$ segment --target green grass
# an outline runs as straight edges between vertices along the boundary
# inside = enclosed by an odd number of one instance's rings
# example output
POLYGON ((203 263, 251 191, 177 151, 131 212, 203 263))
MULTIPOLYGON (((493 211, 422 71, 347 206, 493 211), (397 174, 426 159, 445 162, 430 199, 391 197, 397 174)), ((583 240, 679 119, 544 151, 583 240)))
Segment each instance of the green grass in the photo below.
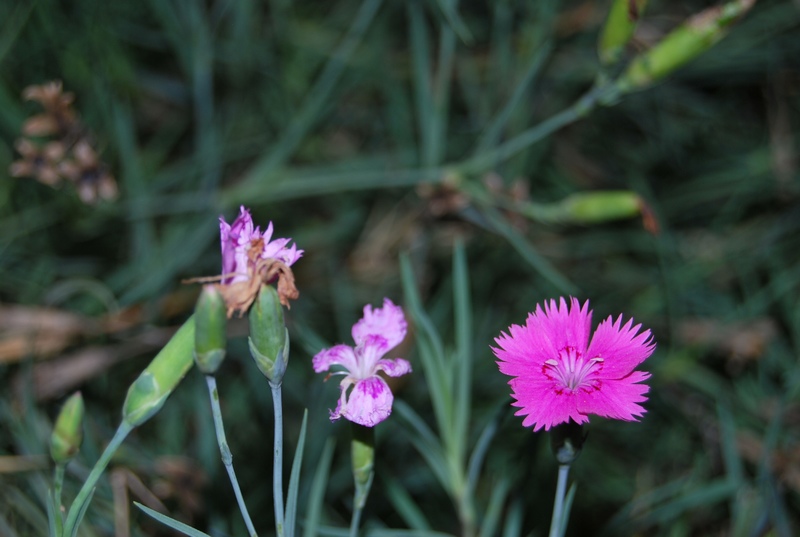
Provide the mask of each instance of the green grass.
MULTIPOLYGON (((645 365, 653 374, 647 416, 637 424, 592 419, 588 444, 570 476, 578 484, 567 535, 791 535, 800 524, 798 397, 800 393, 800 227, 798 174, 800 14, 795 1, 763 0, 715 47, 659 84, 604 105, 603 95, 589 93, 600 71, 595 45, 609 2, 461 2, 447 0, 306 2, 188 1, 110 2, 41 0, 0 6, 0 303, 56 307, 97 318, 121 308, 141 306, 141 321, 123 333, 79 337, 61 354, 141 340, 151 325, 175 325, 190 314, 197 290, 180 280, 219 272, 217 217, 232 218, 240 203, 252 207, 256 223, 274 222, 277 236, 291 236, 307 254, 295 267, 301 297, 287 314, 293 350, 284 386, 287 453, 294 452, 304 408, 310 410, 297 514, 301 533, 327 535, 348 525, 352 492, 345 425, 327 420, 339 389, 311 371, 310 357, 329 343, 346 341, 362 306, 389 296, 412 314, 411 287, 420 295, 413 331, 431 345, 400 348, 416 369, 395 390, 400 409, 377 431, 377 475, 362 524, 377 536, 401 529, 460 534, 459 511, 443 476, 419 454, 415 415, 464 470, 484 431, 495 431, 474 482, 475 524, 488 535, 544 535, 549 524, 556 470, 544 435, 523 429, 510 409, 506 379, 498 372, 489 347, 500 330, 520 321, 542 300, 569 293, 592 302, 596 321, 623 312, 652 329, 659 347, 645 365), (40 109, 19 97, 24 87, 60 78, 120 185, 118 200, 85 207, 70 188, 55 189, 6 174, 23 120, 40 109), (637 217, 581 226, 541 210, 526 219, 507 210, 508 198, 484 183, 490 173, 507 189, 519 178, 543 209, 581 191, 630 190, 642 197, 661 227, 654 236, 637 217), (472 411, 436 415, 428 351, 454 370, 450 388, 472 411), (441 200, 460 200, 449 213, 436 212, 441 200), (448 363, 471 359, 469 375, 448 363), (760 320, 773 328, 765 335, 753 329, 760 320), (794 160, 775 161, 780 151, 794 153, 794 160), (589 111, 575 104, 588 94, 589 111), (711 331, 689 337, 701 325, 711 331)), ((129 469, 151 488, 161 479, 156 461, 179 454, 204 471, 209 481, 194 486, 206 506, 193 513, 193 524, 211 536, 244 534, 219 458, 200 374, 193 370, 159 415, 133 434, 111 466, 129 469)), ((227 434, 256 527, 271 534, 270 393, 247 354, 246 339, 235 337, 218 379, 227 434)), ((37 401, 32 392, 34 361, 0 365, 0 455, 42 455, 61 399, 37 401)), ((64 496, 70 499, 116 427, 125 391, 152 354, 120 362, 80 386, 87 406, 86 440, 80 456, 68 469, 64 496)), ((0 535, 41 535, 47 528, 45 497, 50 471, 0 473, 0 535)), ((664 33, 710 2, 653 2, 643 17, 642 41, 664 33)), ((84 535, 113 535, 113 496, 107 483, 97 488, 84 535)), ((133 535, 155 535, 158 526, 131 508, 133 535)), ((175 517, 191 511, 174 496, 164 500, 175 517)), ((638 40, 628 55, 648 45, 638 40)))

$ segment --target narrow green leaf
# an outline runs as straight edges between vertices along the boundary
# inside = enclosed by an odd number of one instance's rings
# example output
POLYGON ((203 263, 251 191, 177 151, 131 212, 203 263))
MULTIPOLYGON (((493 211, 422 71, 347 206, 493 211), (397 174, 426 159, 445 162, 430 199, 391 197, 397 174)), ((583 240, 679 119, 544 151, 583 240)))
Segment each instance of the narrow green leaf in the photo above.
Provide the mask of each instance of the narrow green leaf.
POLYGON ((172 518, 162 514, 139 503, 134 501, 134 505, 151 517, 165 525, 190 537, 211 537, 211 536, 194 528, 172 518))
POLYGON ((497 484, 492 487, 492 491, 487 509, 480 530, 479 537, 490 537, 496 534, 500 518, 506 498, 510 489, 510 480, 507 478, 502 478, 497 484))
POLYGON ((558 537, 563 537, 565 534, 569 519, 571 509, 577 489, 577 483, 573 483, 569 489, 565 498, 564 506, 562 516, 560 527, 561 531, 561 535, 558 537))
POLYGON ((521 533, 524 514, 523 505, 519 498, 515 498, 512 502, 507 512, 503 529, 502 537, 520 537, 521 533))
POLYGON ((453 257, 453 287, 455 322, 456 353, 453 368, 456 381, 454 393, 455 398, 453 428, 451 441, 457 458, 459 467, 463 468, 468 440, 468 432, 470 417, 471 401, 472 343, 472 308, 470 294, 470 285, 465 251, 463 243, 459 240, 455 245, 453 257))
POLYGON ((308 414, 308 410, 304 409, 300 433, 297 446, 295 452, 291 470, 287 494, 287 501, 285 511, 284 529, 286 537, 293 537, 295 533, 296 523, 297 500, 299 489, 299 480, 303 457, 303 451, 306 437, 308 414))
POLYGON ((428 521, 421 509, 407 491, 397 480, 384 471, 381 476, 384 487, 384 491, 395 510, 407 525, 412 529, 420 531, 427 531, 431 529, 428 521))
POLYGON ((448 464, 441 446, 436 438, 421 418, 406 404, 402 401, 394 401, 395 412, 412 427, 414 434, 410 435, 411 442, 426 462, 447 492, 452 492, 452 477, 450 473, 451 468, 448 464))
POLYGON ((307 505, 307 509, 303 534, 303 537, 315 537, 320 527, 320 522, 323 502, 328 480, 335 444, 333 438, 328 438, 326 442, 321 455, 314 475, 307 505))

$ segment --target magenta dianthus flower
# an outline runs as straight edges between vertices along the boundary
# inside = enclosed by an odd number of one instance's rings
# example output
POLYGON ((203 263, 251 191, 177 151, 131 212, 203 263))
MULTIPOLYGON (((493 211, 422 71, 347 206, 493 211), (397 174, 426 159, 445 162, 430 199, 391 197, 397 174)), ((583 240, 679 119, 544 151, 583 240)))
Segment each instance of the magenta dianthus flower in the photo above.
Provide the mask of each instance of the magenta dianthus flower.
POLYGON ((352 336, 357 346, 353 347, 342 344, 321 351, 313 357, 312 363, 315 372, 328 371, 332 366, 337 365, 344 367, 346 371, 336 371, 329 375, 345 375, 340 384, 340 396, 336 409, 331 412, 331 420, 336 420, 342 417, 364 426, 372 427, 384 420, 390 415, 392 409, 393 395, 385 380, 378 375, 379 370, 389 376, 396 377, 411 373, 411 365, 407 360, 400 358, 384 360, 383 356, 403 340, 407 331, 407 324, 401 308, 385 297, 382 308, 373 310, 370 305, 364 306, 364 316, 352 327, 352 336))
POLYGON ((592 314, 588 300, 581 306, 577 299, 571 298, 569 308, 563 297, 558 303, 554 299, 544 303, 544 311, 538 304, 535 311, 529 314, 525 326, 511 325, 507 335, 504 331, 495 341, 499 348, 493 348, 501 373, 514 377, 509 381, 515 401, 512 405, 521 408, 515 414, 524 416, 523 426, 534 426, 534 432, 573 420, 576 424, 588 423, 588 414, 629 421, 634 421, 646 412, 640 404, 645 401, 649 386, 640 383, 650 377, 650 373, 633 370, 656 349, 649 329, 639 333, 642 324, 633 326, 633 319, 622 325, 622 314, 614 322, 611 317, 601 322, 589 341, 592 314))
POLYGON ((258 226, 254 227, 250 211, 241 205, 239 215, 231 225, 220 215, 220 231, 222 255, 222 273, 225 277, 221 283, 229 284, 249 280, 251 274, 258 259, 275 259, 290 267, 295 262, 303 255, 303 250, 298 250, 295 244, 288 247, 291 238, 279 238, 272 240, 273 226, 271 221, 263 234, 258 226))

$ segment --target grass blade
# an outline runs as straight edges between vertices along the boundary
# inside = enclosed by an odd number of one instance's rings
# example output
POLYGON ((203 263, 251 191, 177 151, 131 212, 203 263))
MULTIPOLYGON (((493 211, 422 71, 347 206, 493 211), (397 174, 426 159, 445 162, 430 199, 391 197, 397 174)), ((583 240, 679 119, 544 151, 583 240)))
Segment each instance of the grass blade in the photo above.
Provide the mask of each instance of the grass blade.
POLYGON ((165 525, 190 537, 212 537, 209 535, 170 517, 162 514, 139 503, 134 501, 134 505, 151 517, 165 525))
POLYGON ((296 529, 296 516, 300 474, 307 428, 308 414, 308 410, 305 409, 303 415, 298 443, 295 452, 291 470, 287 493, 287 501, 285 509, 285 515, 284 528, 286 537, 293 537, 296 529))

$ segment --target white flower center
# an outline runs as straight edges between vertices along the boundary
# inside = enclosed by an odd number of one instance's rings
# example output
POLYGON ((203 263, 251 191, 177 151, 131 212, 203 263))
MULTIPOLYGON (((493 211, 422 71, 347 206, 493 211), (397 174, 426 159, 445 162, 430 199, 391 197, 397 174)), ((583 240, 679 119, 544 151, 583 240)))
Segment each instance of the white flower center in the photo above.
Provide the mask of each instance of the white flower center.
MULTIPOLYGON (((564 389, 574 392, 582 388, 588 391, 600 388, 600 381, 597 377, 603 366, 603 358, 595 357, 587 360, 582 354, 573 347, 567 346, 560 350, 557 358, 545 361, 542 370, 543 374, 548 378, 562 385, 564 389)), ((563 389, 557 392, 562 393, 563 389)))

